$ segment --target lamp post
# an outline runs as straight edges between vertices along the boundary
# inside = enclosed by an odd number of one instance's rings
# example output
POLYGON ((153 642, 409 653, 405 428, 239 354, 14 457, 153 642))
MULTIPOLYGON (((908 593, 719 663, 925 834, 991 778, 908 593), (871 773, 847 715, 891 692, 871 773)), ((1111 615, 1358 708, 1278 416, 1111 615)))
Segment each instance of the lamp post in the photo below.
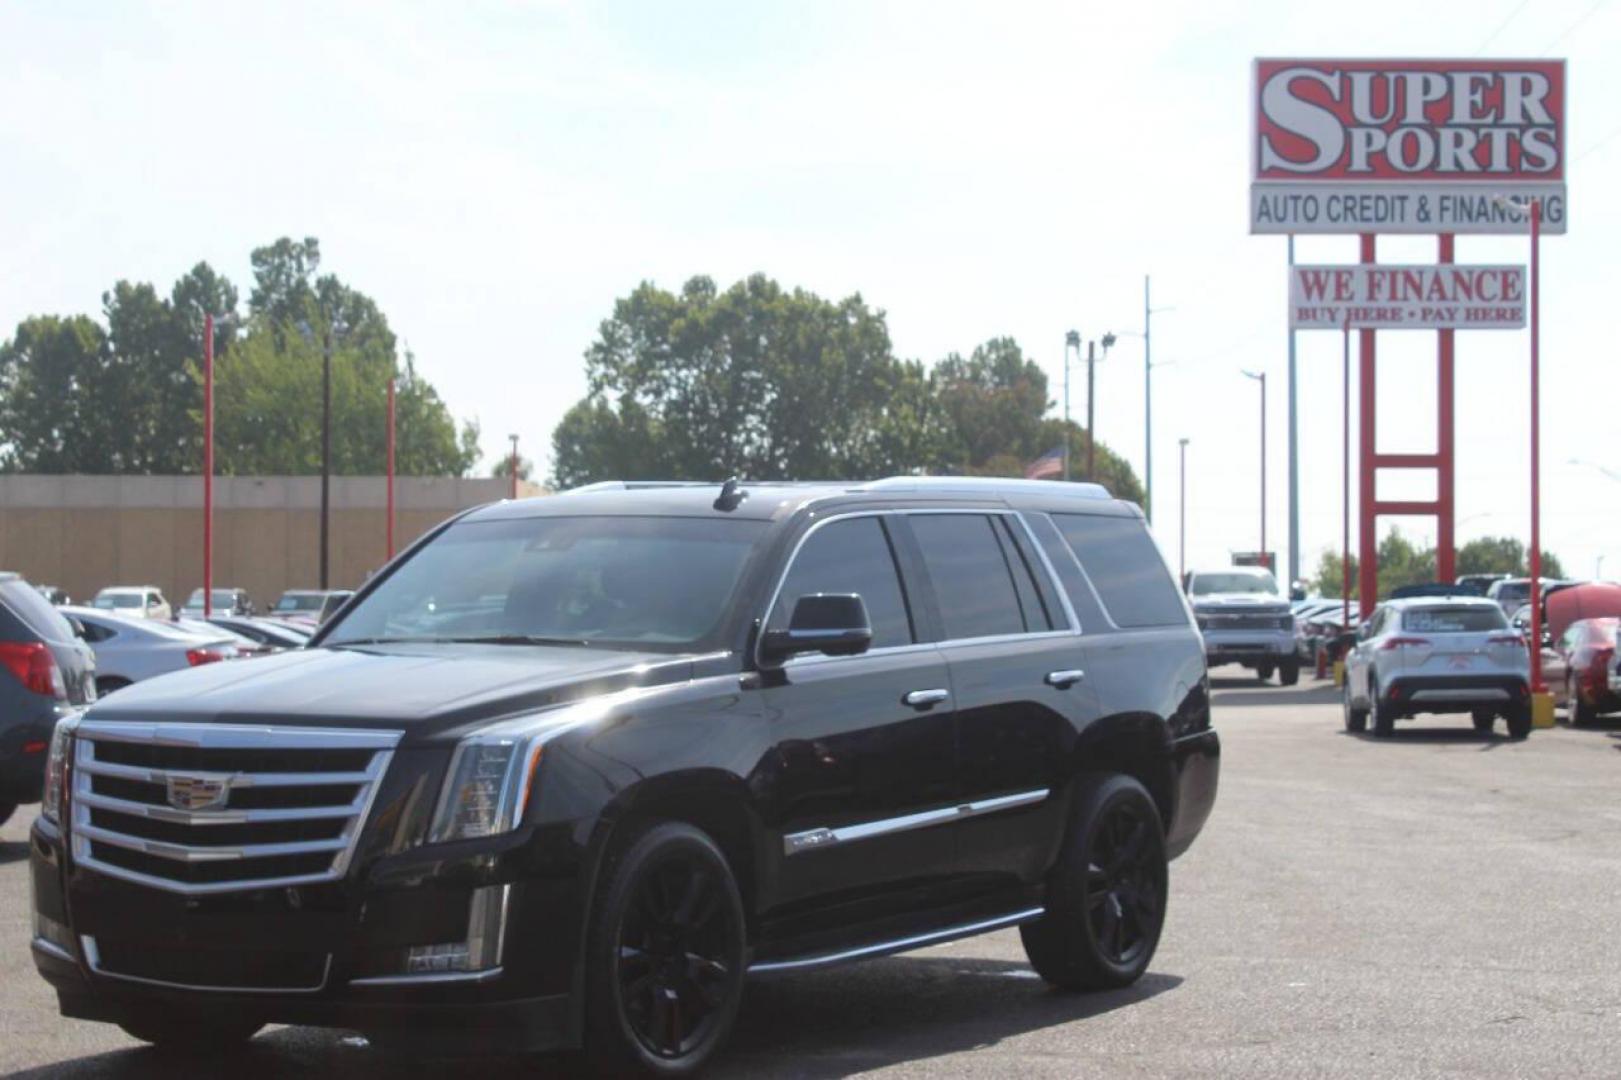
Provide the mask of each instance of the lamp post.
POLYGON ((1260 453, 1260 554, 1263 565, 1272 570, 1266 543, 1266 372, 1243 371, 1244 376, 1259 381, 1261 394, 1260 453))
POLYGON ((1096 482, 1095 462, 1094 361, 1094 347, 1101 343, 1103 350, 1102 360, 1106 360, 1108 351, 1116 341, 1114 333, 1106 332, 1100 342, 1092 342, 1088 344, 1087 366, 1087 456, 1086 479, 1091 482, 1096 482))
POLYGON ((394 531, 395 523, 396 422, 396 380, 392 375, 388 381, 387 396, 386 446, 386 526, 385 530, 387 558, 391 561, 395 553, 394 531))
POLYGON ((1064 428, 1063 457, 1063 478, 1067 483, 1071 478, 1070 417, 1070 350, 1074 350, 1078 359, 1081 341, 1081 337, 1078 331, 1072 329, 1066 332, 1063 357, 1063 410, 1064 428))
POLYGON ((204 507, 203 540, 203 613, 205 621, 212 616, 212 529, 214 450, 214 316, 210 313, 204 316, 204 483, 203 487, 204 507))
POLYGON ((1181 437, 1179 441, 1179 564, 1178 582, 1185 580, 1186 509, 1186 451, 1190 441, 1187 437, 1181 437))
MULTIPOLYGON (((322 372, 321 478, 320 489, 319 544, 319 589, 329 589, 329 544, 331 433, 331 382, 332 332, 330 322, 323 309, 321 341, 323 363, 322 372)), ((300 321, 298 325, 299 332, 307 342, 313 341, 314 333, 308 321, 300 321)))
POLYGON ((510 498, 515 500, 518 496, 518 447, 519 435, 514 433, 509 435, 511 446, 509 463, 510 477, 510 498))

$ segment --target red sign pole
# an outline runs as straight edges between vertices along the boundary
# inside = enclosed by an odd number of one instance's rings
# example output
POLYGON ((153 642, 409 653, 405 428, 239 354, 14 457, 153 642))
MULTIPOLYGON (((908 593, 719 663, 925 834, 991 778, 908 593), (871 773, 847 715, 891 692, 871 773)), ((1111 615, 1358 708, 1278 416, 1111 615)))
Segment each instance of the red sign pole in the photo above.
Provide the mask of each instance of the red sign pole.
MULTIPOLYGON (((1359 594, 1361 615, 1366 619, 1377 605, 1376 461, 1376 362, 1375 331, 1363 328, 1360 332, 1360 478, 1359 501, 1359 594)), ((1369 233, 1360 235, 1360 261, 1365 264, 1376 263, 1376 235, 1369 233)))
MULTIPOLYGON (((1455 330, 1439 330, 1438 335, 1438 410, 1436 471, 1437 475, 1437 571, 1437 580, 1444 583, 1454 583, 1456 574, 1455 564, 1456 550, 1454 496, 1455 489, 1454 450, 1454 406, 1455 330)), ((1454 262, 1454 235, 1448 233, 1439 235, 1438 260, 1442 265, 1454 262)))
POLYGON ((386 456, 387 460, 386 501, 386 546, 388 559, 392 559, 395 552, 394 530, 395 522, 396 402, 396 387, 395 380, 392 376, 388 382, 387 397, 386 456))
POLYGON ((1531 514, 1530 531, 1531 552, 1529 557, 1531 621, 1530 663, 1532 690, 1537 693, 1546 692, 1542 664, 1542 638, 1540 514, 1540 396, 1539 347, 1539 259, 1541 220, 1541 202, 1533 198, 1530 202, 1530 233, 1531 239, 1529 313, 1531 342, 1530 361, 1530 471, 1531 514))
POLYGON ((205 620, 212 616, 212 529, 214 450, 213 422, 214 418, 213 370, 214 366, 214 319, 212 314, 205 314, 204 337, 204 410, 203 494, 204 508, 203 533, 203 611, 205 620))
POLYGON ((1351 574, 1349 564, 1350 509, 1350 335, 1350 317, 1347 313, 1344 323, 1342 361, 1342 606, 1342 630, 1350 631, 1349 602, 1351 590, 1351 574))

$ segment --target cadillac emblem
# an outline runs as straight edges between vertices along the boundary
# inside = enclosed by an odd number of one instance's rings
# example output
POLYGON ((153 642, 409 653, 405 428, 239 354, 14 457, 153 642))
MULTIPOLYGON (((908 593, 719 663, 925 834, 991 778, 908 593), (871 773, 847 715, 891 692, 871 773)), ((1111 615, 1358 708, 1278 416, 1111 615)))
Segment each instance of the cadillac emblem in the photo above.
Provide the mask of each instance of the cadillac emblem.
POLYGON ((172 808, 189 811, 197 811, 224 808, 229 795, 229 781, 185 776, 169 776, 166 785, 167 801, 172 808))

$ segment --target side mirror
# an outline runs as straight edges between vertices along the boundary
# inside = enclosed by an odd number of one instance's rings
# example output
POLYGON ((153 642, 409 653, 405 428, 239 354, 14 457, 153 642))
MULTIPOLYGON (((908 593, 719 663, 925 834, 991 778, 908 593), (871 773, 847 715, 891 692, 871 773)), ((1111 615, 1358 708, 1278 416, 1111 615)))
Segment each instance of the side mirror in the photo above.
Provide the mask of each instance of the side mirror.
POLYGON ((770 660, 783 660, 797 653, 818 652, 833 656, 850 656, 866 652, 871 645, 873 634, 863 599, 857 594, 809 594, 799 598, 793 610, 788 629, 767 630, 762 637, 762 654, 770 660))

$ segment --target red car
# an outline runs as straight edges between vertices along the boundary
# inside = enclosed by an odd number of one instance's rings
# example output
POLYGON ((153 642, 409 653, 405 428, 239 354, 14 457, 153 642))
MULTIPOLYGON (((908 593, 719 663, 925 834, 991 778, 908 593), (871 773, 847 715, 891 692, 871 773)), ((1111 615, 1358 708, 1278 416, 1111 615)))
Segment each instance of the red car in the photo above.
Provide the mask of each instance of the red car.
POLYGON ((1591 722, 1603 713, 1621 711, 1621 666, 1617 666, 1618 640, 1621 636, 1621 617, 1609 616, 1576 620, 1567 627, 1554 646, 1564 661, 1564 697, 1569 702, 1571 723, 1578 726, 1591 722))

